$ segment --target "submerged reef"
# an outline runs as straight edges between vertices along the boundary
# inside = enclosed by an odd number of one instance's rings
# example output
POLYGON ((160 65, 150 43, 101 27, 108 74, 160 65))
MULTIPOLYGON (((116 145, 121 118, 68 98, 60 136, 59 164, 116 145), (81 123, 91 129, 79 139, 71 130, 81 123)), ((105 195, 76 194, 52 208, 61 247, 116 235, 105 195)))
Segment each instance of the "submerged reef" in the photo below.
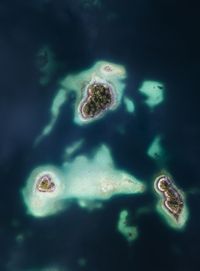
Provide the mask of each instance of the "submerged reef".
POLYGON ((185 200, 183 195, 180 190, 176 187, 174 183, 170 177, 166 175, 162 175, 158 177, 157 177, 154 183, 154 187, 157 193, 162 197, 162 201, 161 205, 162 209, 161 210, 159 206, 159 211, 164 211, 163 215, 167 215, 167 221, 174 227, 180 228, 183 227, 187 219, 188 214, 187 209, 185 205, 185 200))
POLYGON ((133 176, 121 170, 115 168, 109 149, 104 144, 95 151, 93 158, 89 158, 82 155, 69 162, 66 162, 59 168, 49 165, 36 168, 31 174, 27 181, 25 187, 22 191, 23 197, 29 213, 35 216, 46 216, 57 213, 68 205, 68 199, 75 200, 84 208, 91 207, 91 202, 102 201, 110 199, 112 196, 122 194, 132 194, 144 192, 144 185, 133 176))
POLYGON ((129 222, 128 222, 130 214, 129 213, 127 210, 122 210, 119 215, 119 219, 117 225, 118 232, 123 235, 128 242, 131 242, 135 240, 138 236, 138 232, 137 227, 129 225, 129 222))
POLYGON ((83 8, 87 10, 87 9, 91 10, 96 9, 100 9, 102 6, 102 2, 99 0, 81 0, 80 2, 81 8, 83 8))
POLYGON ((126 96, 124 98, 124 102, 125 108, 128 113, 134 113, 135 111, 135 105, 133 101, 129 98, 126 96))
POLYGON ((58 63, 56 59, 56 57, 50 47, 51 46, 43 45, 45 46, 41 47, 36 56, 36 68, 37 66, 39 73, 40 71, 40 76, 39 81, 42 86, 46 86, 50 81, 58 67, 58 63))
POLYGON ((139 89, 140 92, 145 96, 146 96, 146 100, 145 101, 146 105, 152 109, 157 106, 164 101, 164 87, 163 83, 155 81, 144 81, 139 89))
POLYGON ((165 158, 165 151, 161 143, 162 143, 162 136, 160 135, 156 135, 149 147, 147 151, 147 155, 154 160, 164 160, 165 158))
POLYGON ((84 139, 80 139, 80 140, 75 141, 70 144, 72 145, 67 146, 65 150, 64 151, 63 155, 63 159, 66 160, 70 159, 74 154, 80 150, 84 143, 84 139))
POLYGON ((115 110, 120 105, 125 87, 125 83, 123 81, 126 77, 126 72, 123 66, 104 61, 98 61, 89 69, 76 74, 70 74, 63 79, 60 83, 60 87, 54 98, 50 111, 51 115, 49 123, 45 126, 42 132, 38 138, 37 137, 36 143, 51 132, 60 113, 61 107, 67 102, 68 96, 72 91, 75 95, 74 112, 74 122, 79 125, 87 124, 92 122, 103 117, 106 113, 106 112, 115 110))

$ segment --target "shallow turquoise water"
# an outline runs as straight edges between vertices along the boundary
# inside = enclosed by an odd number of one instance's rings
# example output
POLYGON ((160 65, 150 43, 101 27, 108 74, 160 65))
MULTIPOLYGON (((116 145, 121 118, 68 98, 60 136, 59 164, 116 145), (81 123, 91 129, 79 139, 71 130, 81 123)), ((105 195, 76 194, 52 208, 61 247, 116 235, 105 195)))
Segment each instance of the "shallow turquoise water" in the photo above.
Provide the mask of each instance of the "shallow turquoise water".
POLYGON ((0 266, 2 271, 46 270, 51 267, 57 270, 99 270, 169 270, 198 270, 199 262, 199 230, 200 222, 198 213, 199 199, 199 141, 198 64, 198 23, 197 8, 180 3, 152 1, 127 1, 126 5, 121 1, 102 1, 101 5, 93 6, 73 1, 10 1, 0 2, 1 68, 0 86, 1 92, 0 106, 2 126, 0 148, 0 159, 2 188, 1 199, 0 249, 1 253, 0 266), (102 143, 107 144, 112 152, 113 159, 117 167, 122 168, 143 180, 147 187, 146 194, 125 197, 120 196, 106 202, 104 208, 91 212, 80 209, 74 202, 67 211, 46 219, 37 219, 26 214, 26 209, 20 192, 32 170, 39 165, 49 163, 59 166, 62 162, 63 149, 81 138, 86 142, 77 154, 90 153, 102 143), (73 123, 73 93, 68 104, 64 106, 52 133, 34 148, 34 142, 49 119, 49 110, 52 100, 58 89, 58 82, 67 74, 84 70, 100 59, 104 59, 124 65, 127 69, 126 94, 134 100, 136 108, 134 115, 128 114, 122 106, 115 112, 87 127, 79 127, 73 123), (151 189, 153 177, 164 165, 173 176, 178 186, 186 193, 190 216, 186 229, 182 232, 178 232, 169 227, 155 210, 156 198, 151 189), (166 89, 166 97, 165 102, 152 111, 143 103, 144 99, 138 89, 143 80, 155 80, 164 82, 166 89), (131 246, 115 229, 120 209, 128 209, 132 215, 131 220, 138 228, 138 237, 131 246), (57 62, 46 85, 41 85, 41 72, 36 64, 37 52, 45 45, 50 46, 57 62), (163 145, 168 154, 167 160, 157 163, 147 157, 146 151, 156 134, 164 135, 163 145), (144 207, 144 211, 137 211, 144 207))

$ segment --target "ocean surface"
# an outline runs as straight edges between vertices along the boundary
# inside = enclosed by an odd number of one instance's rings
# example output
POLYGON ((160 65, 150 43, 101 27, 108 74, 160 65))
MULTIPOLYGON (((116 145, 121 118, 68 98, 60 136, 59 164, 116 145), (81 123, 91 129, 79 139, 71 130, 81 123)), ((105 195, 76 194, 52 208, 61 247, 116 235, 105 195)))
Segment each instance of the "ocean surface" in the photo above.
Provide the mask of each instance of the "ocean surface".
POLYGON ((28 0, 0 0, 0 117, 1 121, 0 160, 1 187, 0 206, 0 271, 127 271, 131 270, 138 271, 148 270, 159 271, 198 271, 200 264, 200 168, 199 163, 200 143, 199 108, 199 45, 199 9, 192 1, 120 0, 28 0), (109 147, 116 167, 124 170, 142 180, 147 187, 146 193, 129 196, 120 195, 105 202, 103 208, 91 211, 81 209, 75 202, 66 210, 53 216, 38 218, 28 214, 21 192, 31 171, 39 165, 48 164, 61 165, 65 148, 80 139, 84 139, 84 145, 76 154, 90 154, 102 143, 109 147), (50 109, 52 101, 58 90, 59 81, 69 74, 86 70, 99 60, 104 60, 122 65, 126 68, 127 74, 125 94, 132 98, 136 107, 134 114, 128 114, 121 105, 116 111, 89 125, 81 127, 73 123, 73 97, 62 109, 53 131, 35 147, 34 142, 50 118, 50 109), (185 229, 181 231, 171 228, 155 209, 157 199, 152 188, 154 178, 163 168, 167 169, 186 196, 189 216, 185 229), (165 83, 165 101, 151 111, 144 103, 144 98, 138 90, 143 80, 155 80, 165 83), (119 214, 121 209, 129 209, 133 224, 137 225, 139 234, 137 239, 130 244, 117 230, 116 226, 119 214), (156 163, 145 154, 154 137, 159 134, 163 135, 163 146, 168 154, 164 164, 156 163), (42 72, 41 48, 50 48, 53 63, 44 80, 42 72), (140 207, 149 210, 138 215, 140 207))

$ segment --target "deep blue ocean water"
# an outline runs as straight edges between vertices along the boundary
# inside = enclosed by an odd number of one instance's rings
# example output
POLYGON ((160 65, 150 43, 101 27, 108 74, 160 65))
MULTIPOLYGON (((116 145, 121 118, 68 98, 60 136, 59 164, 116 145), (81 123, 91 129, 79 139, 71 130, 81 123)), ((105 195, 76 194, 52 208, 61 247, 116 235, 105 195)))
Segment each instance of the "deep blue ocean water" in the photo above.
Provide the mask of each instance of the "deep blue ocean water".
POLYGON ((57 270, 76 271, 83 270, 92 271, 131 270, 138 271, 149 270, 160 271, 171 270, 194 271, 199 270, 200 262, 200 218, 199 213, 200 201, 199 182, 200 178, 199 155, 200 150, 199 103, 199 28, 198 7, 191 2, 177 1, 137 1, 131 0, 101 1, 101 5, 91 6, 94 1, 66 0, 37 0, 33 1, 17 0, 0 0, 0 106, 1 130, 0 153, 1 186, 0 209, 1 213, 0 226, 0 271, 15 271, 44 270, 49 266, 61 267, 57 270), (166 166, 180 187, 186 192, 190 216, 185 230, 181 232, 172 230, 154 210, 156 199, 149 188, 145 194, 131 197, 116 197, 106 202, 104 208, 93 212, 88 212, 79 208, 74 204, 67 211, 46 219, 38 219, 28 216, 20 192, 33 168, 39 165, 49 163, 60 165, 64 147, 81 138, 85 138, 85 144, 81 152, 89 153, 101 143, 106 143, 110 148, 116 165, 143 180, 147 186, 151 188, 154 174, 160 169, 158 165, 148 158, 145 152, 154 136, 160 132, 165 136, 163 144, 169 155, 166 166), (89 126, 82 128, 72 123, 73 110, 70 104, 64 107, 52 133, 34 149, 33 144, 36 138, 48 121, 51 102, 58 88, 58 81, 66 74, 84 70, 96 61, 102 59, 122 64, 127 68, 128 75, 126 93, 134 99, 137 108, 134 117, 127 114, 122 107, 116 112, 89 126), (151 78, 164 82, 166 89, 166 101, 151 113, 143 103, 143 98, 137 90, 142 81, 151 78), (50 45, 60 65, 53 75, 46 87, 39 84, 39 73, 35 63, 36 52, 45 44, 50 45), (139 238, 130 246, 116 230, 116 222, 121 208, 128 208, 133 215, 133 220, 139 227, 139 238), (134 215, 141 206, 147 207, 152 211, 138 217, 134 215), (127 132, 122 135, 115 130, 118 124, 124 124, 127 132), (86 258, 86 264, 83 268, 77 263, 80 258, 86 258), (22 240, 15 240, 20 234, 24 236, 22 240))

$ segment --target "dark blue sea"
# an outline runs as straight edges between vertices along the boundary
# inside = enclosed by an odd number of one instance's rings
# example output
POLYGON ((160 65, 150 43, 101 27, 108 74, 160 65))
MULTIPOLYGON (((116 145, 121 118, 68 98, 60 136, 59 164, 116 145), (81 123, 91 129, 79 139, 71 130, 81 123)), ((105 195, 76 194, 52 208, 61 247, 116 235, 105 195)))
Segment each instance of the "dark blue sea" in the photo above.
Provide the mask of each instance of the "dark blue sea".
POLYGON ((147 271, 200 271, 200 166, 199 162, 200 142, 199 110, 200 98, 199 82, 200 78, 199 6, 194 1, 150 0, 0 0, 0 119, 1 123, 0 136, 0 177, 1 185, 0 208, 0 271, 147 271), (102 143, 109 146, 116 166, 125 170, 144 181, 147 187, 146 193, 132 196, 119 196, 105 202, 104 208, 90 212, 80 208, 74 203, 65 211, 46 218, 38 218, 28 215, 21 192, 31 171, 39 165, 48 164, 61 165, 64 148, 81 138, 86 141, 80 153, 89 153, 102 143), (80 72, 91 66, 98 60, 105 60, 124 65, 127 70, 126 88, 125 93, 135 101, 136 109, 134 115, 127 114, 123 107, 90 125, 81 127, 73 123, 73 107, 68 103, 62 109, 53 132, 34 148, 34 142, 49 120, 52 101, 58 89, 58 82, 68 74, 80 72), (186 227, 182 232, 172 229, 155 210, 156 198, 152 191, 153 178, 163 167, 167 168, 186 195, 189 217, 186 227), (165 101, 151 112, 144 102, 144 97, 137 91, 142 81, 150 79, 165 83, 165 101), (138 226, 139 237, 130 245, 115 229, 120 209, 127 209, 132 213, 132 222, 138 226), (41 71, 38 67, 37 53, 46 44, 52 49, 57 64, 46 84, 40 84, 41 71), (163 145, 168 155, 165 164, 157 163, 146 155, 147 148, 157 134, 164 134, 163 145), (142 207, 149 208, 149 212, 137 216, 137 210, 142 207), (116 125, 124 125, 125 133, 121 134, 116 129, 116 125))

